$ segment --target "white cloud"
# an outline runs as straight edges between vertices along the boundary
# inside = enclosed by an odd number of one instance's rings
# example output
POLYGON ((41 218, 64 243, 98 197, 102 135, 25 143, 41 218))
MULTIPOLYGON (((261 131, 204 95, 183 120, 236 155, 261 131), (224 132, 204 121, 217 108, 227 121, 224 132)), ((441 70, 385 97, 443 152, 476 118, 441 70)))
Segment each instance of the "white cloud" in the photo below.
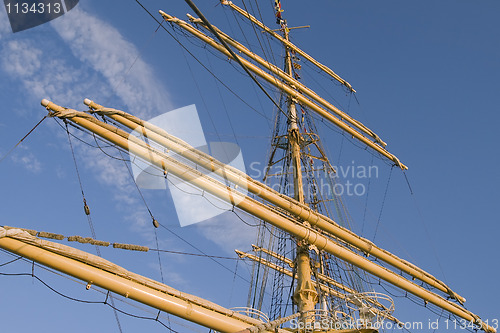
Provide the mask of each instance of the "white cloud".
MULTIPOLYGON (((197 224, 196 227, 204 237, 218 245, 229 254, 234 254, 234 249, 247 249, 255 241, 257 234, 257 227, 253 227, 245 224, 232 212, 227 212, 207 221, 197 224)), ((245 219, 249 219, 242 213, 238 211, 238 215, 245 219)), ((251 221, 251 223, 255 223, 255 221, 251 221)))
POLYGON ((131 112, 141 117, 150 117, 155 114, 166 112, 171 108, 167 91, 155 76, 151 67, 139 58, 135 61, 139 54, 137 48, 125 39, 117 29, 107 23, 77 7, 62 17, 52 22, 52 26, 56 29, 60 36, 69 46, 75 57, 92 68, 106 79, 108 84, 127 106, 131 112), (132 68, 129 73, 129 68, 133 64, 132 68))
POLYGON ((38 102, 43 98, 47 98, 61 105, 78 108, 78 105, 81 105, 82 95, 94 91, 104 91, 104 86, 99 83, 95 74, 93 76, 70 64, 68 60, 63 57, 55 57, 60 52, 54 51, 50 52, 43 49, 36 41, 24 38, 5 41, 2 45, 0 53, 0 66, 3 71, 11 77, 11 82, 19 81, 26 93, 25 95, 31 99, 30 103, 38 102))
POLYGON ((13 162, 20 165, 26 169, 27 170, 35 174, 37 174, 41 172, 42 168, 42 166, 40 162, 33 153, 29 151, 21 154, 14 154, 11 158, 13 162))
POLYGON ((12 31, 10 27, 8 18, 6 12, 1 9, 0 10, 0 39, 2 39, 4 35, 6 35, 10 33, 12 33, 12 31))
MULTIPOLYGON (((115 93, 132 111, 143 111, 142 117, 165 106, 166 92, 162 85, 155 77, 150 67, 138 58, 131 72, 123 79, 125 73, 139 53, 133 44, 126 41, 119 31, 107 23, 78 8, 51 23, 53 27, 67 45, 61 45, 60 39, 46 36, 43 41, 36 38, 30 38, 29 32, 14 39, 0 40, 0 67, 10 78, 11 82, 19 82, 25 92, 25 96, 32 100, 26 103, 38 102, 44 97, 60 105, 79 109, 83 107, 82 100, 86 97, 93 98, 102 103, 115 93), (73 52, 67 52, 68 47, 73 52), (75 57, 78 62, 74 65, 75 57)), ((85 167, 92 169, 100 183, 113 188, 115 202, 135 231, 146 230, 143 235, 148 240, 152 239, 151 228, 144 228, 145 223, 151 223, 143 204, 137 198, 137 192, 123 162, 104 157, 100 150, 92 149, 73 140, 78 155, 82 155, 85 167)), ((32 154, 17 158, 16 162, 30 167, 33 172, 39 171, 40 165, 32 154)), ((0 13, 5 17, 0 24, 0 33, 10 30, 6 15, 0 13)))
MULTIPOLYGON (((104 96, 102 92, 109 92, 119 97, 127 106, 131 112, 145 118, 167 111, 171 108, 165 88, 158 80, 150 66, 138 58, 130 72, 126 74, 139 53, 136 47, 125 39, 117 29, 107 23, 77 7, 62 17, 50 23, 71 51, 70 55, 63 46, 52 40, 40 41, 23 37, 10 40, 0 41, 0 68, 14 80, 18 80, 31 98, 38 101, 45 97, 65 107, 82 108, 81 100, 86 97, 93 99, 104 104, 110 96, 104 96), (79 63, 73 64, 75 57, 79 63)), ((133 231, 138 233, 149 243, 153 242, 154 236, 149 215, 143 204, 138 198, 135 186, 123 162, 106 157, 99 150, 90 148, 73 139, 73 144, 79 156, 86 158, 77 158, 84 163, 85 168, 92 170, 100 183, 113 189, 114 200, 133 231)), ((196 227, 206 238, 212 241, 229 253, 233 253, 234 248, 247 248, 254 238, 256 229, 246 226, 231 213, 227 213, 202 223, 196 227)), ((33 155, 28 154, 18 158, 17 162, 30 167, 34 173, 42 167, 33 155)), ((6 30, 5 23, 0 23, 0 34, 6 30)))
POLYGON ((41 61, 42 51, 33 47, 28 41, 22 40, 13 40, 8 42, 3 50, 2 59, 3 67, 7 73, 13 76, 16 75, 22 78, 28 77, 39 70, 41 66, 41 61))

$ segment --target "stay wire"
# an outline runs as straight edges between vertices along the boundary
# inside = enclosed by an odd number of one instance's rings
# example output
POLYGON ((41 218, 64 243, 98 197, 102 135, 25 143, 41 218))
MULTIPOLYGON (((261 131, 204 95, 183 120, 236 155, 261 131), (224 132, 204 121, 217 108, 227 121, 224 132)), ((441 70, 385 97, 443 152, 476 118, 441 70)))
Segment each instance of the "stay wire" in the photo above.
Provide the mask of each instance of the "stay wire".
POLYGON ((373 239, 374 242, 375 240, 380 223, 387 195, 389 187, 393 169, 394 169, 395 165, 393 165, 390 170, 390 171, 386 187, 382 202, 381 209, 378 217, 373 239))
MULTIPOLYGON (((362 237, 364 233, 364 229, 366 221, 366 217, 368 206, 368 201, 370 192, 371 178, 372 177, 369 177, 367 186, 365 203, 363 217, 362 224, 361 235, 362 237)), ((372 154, 370 165, 373 165, 374 160, 374 156, 372 154)))
POLYGON ((436 260, 442 275, 445 283, 448 284, 448 282, 445 274, 434 243, 432 239, 424 219, 423 216, 422 212, 418 203, 414 192, 412 189, 410 182, 405 171, 403 174, 406 180, 410 193, 412 199, 418 214, 419 218, 419 220, 423 228, 428 239, 434 256, 436 260))
MULTIPOLYGON (((187 65, 195 86, 201 99, 209 118, 216 135, 219 142, 222 142, 219 132, 215 124, 215 122, 209 109, 206 101, 194 74, 194 73, 184 52, 183 53, 184 57, 187 65)), ((230 161, 228 152, 224 146, 223 149, 226 159, 230 161)), ((233 128, 230 119, 229 121, 234 134, 234 130, 233 128)), ((229 185, 227 181, 225 185, 229 185)), ((223 104, 225 108, 225 103, 223 103, 223 104)), ((226 113, 227 115, 227 111, 226 109, 226 113)), ((234 135, 236 138, 235 134, 234 135)))
MULTIPOLYGON (((115 147, 118 151, 122 160, 123 161, 128 172, 146 208, 152 220, 153 224, 156 220, 149 207, 145 198, 136 181, 135 180, 131 170, 130 169, 126 159, 125 159, 121 150, 116 147, 115 147)), ((164 277, 162 264, 161 257, 159 252, 157 252, 158 257, 158 261, 160 270, 160 274, 162 283, 164 283, 164 277)), ((154 226, 154 231, 156 247, 159 248, 158 236, 157 233, 156 226, 154 226)), ((106 118, 102 117, 104 122, 106 122, 106 118)))
POLYGON ((167 250, 156 248, 158 249, 148 249, 151 251, 156 251, 164 253, 175 254, 182 255, 195 256, 200 257, 211 258, 222 259, 239 261, 243 259, 231 257, 219 256, 203 254, 193 253, 178 251, 167 250))
POLYGON ((3 267, 13 263, 23 258, 22 256, 21 256, 17 258, 2 264, 0 264, 0 267, 3 267))
MULTIPOLYGON (((261 49, 264 55, 265 60, 270 63, 268 56, 266 52, 266 48, 262 45, 261 39, 254 24, 251 24, 252 29, 255 35, 261 49)), ((277 63, 271 48, 269 44, 269 50, 273 58, 274 63, 277 63)), ((246 4, 244 0, 242 0, 242 3, 244 7, 246 12, 250 12, 248 9, 246 4)), ((269 43, 269 39, 268 34, 264 34, 265 38, 267 38, 268 42, 269 43)), ((262 22, 262 16, 259 8, 259 12, 261 20, 262 22)), ((253 8, 251 1, 249 5, 253 8)), ((246 38, 248 45, 249 43, 247 39, 245 35, 245 40, 246 38)), ((244 33, 242 29, 243 35, 244 33)), ((257 6, 258 8, 258 3, 257 6)))
MULTIPOLYGON (((236 274, 233 270, 229 268, 217 260, 212 256, 210 256, 190 242, 185 239, 176 233, 171 229, 160 223, 159 225, 166 230, 193 248, 197 251, 213 261, 218 265, 222 267, 230 272, 234 274, 236 274)), ((244 281, 250 283, 250 281, 242 276, 238 274, 237 275, 238 277, 244 281)))
MULTIPOLYGON (((225 88, 246 105, 255 112, 270 122, 270 120, 266 115, 255 108, 247 102, 226 84, 216 75, 205 66, 198 58, 181 43, 179 39, 174 36, 167 28, 161 25, 164 31, 168 34, 190 55, 208 72, 222 84, 225 88)), ((160 21, 157 20, 147 8, 145 8, 139 0, 135 0, 156 22, 160 24, 160 21)))
MULTIPOLYGON (((92 219, 90 215, 90 210, 87 204, 80 175, 73 146, 72 144, 71 137, 68 126, 68 121, 64 120, 66 126, 66 130, 71 151, 73 159, 78 180, 83 200, 84 206, 84 210, 87 217, 88 222, 91 232, 92 237, 95 239, 97 238, 94 226, 92 219)), ((123 332, 119 318, 116 310, 113 310, 114 314, 118 328, 119 332, 121 333, 123 332)), ((96 244, 95 248, 97 254, 100 258, 101 256, 100 248, 96 244)), ((110 299, 111 304, 114 306, 114 301, 112 297, 110 299)))
POLYGON ((26 135, 22 138, 0 159, 0 163, 8 156, 32 133, 47 117, 48 116, 44 116, 26 135))
POLYGON ((253 75, 246 66, 245 66, 234 52, 220 35, 213 27, 203 14, 191 0, 185 0, 185 1, 205 24, 211 32, 219 41, 230 54, 233 59, 240 65, 247 74, 264 93, 268 98, 289 121, 291 121, 290 117, 272 97, 265 89, 261 84, 253 75))
MULTIPOLYGON (((92 237, 96 240, 96 235, 92 220, 90 216, 90 211, 87 204, 84 192, 80 174, 75 155, 70 133, 68 126, 67 120, 63 120, 66 126, 66 131, 74 164, 79 185, 83 200, 85 212, 91 232, 92 237)), ((98 255, 101 256, 99 248, 96 245, 96 250, 98 255)))
MULTIPOLYGON (((233 136, 237 144, 239 145, 239 143, 236 135, 235 130, 228 111, 227 106, 222 95, 220 87, 217 80, 216 81, 214 77, 215 84, 224 110, 230 126, 233 136)), ((214 66, 212 66, 209 58, 207 54, 207 61, 212 70, 214 66)), ((220 140, 220 135, 216 129, 216 134, 219 138, 220 140)), ((212 120, 212 117, 209 118, 212 120)))
MULTIPOLYGON (((132 69, 141 56, 141 53, 138 52, 138 53, 132 62, 127 70, 122 74, 122 78, 115 85, 112 90, 116 92, 119 86, 126 80, 132 69)), ((148 39, 146 40, 141 48, 144 49, 148 48, 151 42, 160 28, 163 24, 163 22, 159 22, 158 26, 148 39)), ((105 105, 107 103, 111 97, 105 101, 105 105)))
POLYGON ((102 304, 110 307, 114 312, 118 312, 131 317, 139 319, 150 320, 157 322, 169 330, 170 332, 179 333, 178 331, 174 330, 159 320, 158 317, 154 318, 136 315, 125 311, 120 309, 113 304, 107 302, 108 298, 112 300, 111 292, 109 291, 107 292, 106 297, 104 301, 91 301, 72 297, 61 292, 51 286, 42 279, 36 275, 31 273, 4 273, 0 272, 0 276, 28 276, 34 278, 42 284, 51 291, 60 296, 75 302, 87 304, 102 304))

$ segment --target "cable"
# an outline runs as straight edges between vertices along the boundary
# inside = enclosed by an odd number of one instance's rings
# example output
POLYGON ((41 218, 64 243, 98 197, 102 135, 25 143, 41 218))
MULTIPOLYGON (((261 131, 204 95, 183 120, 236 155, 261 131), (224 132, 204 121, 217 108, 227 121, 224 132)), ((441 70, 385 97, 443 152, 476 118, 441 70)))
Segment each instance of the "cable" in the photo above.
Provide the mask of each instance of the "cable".
POLYGON ((227 50, 233 58, 244 70, 248 75, 257 85, 272 102, 278 109, 281 112, 291 121, 288 114, 282 109, 278 103, 274 100, 260 83, 251 73, 247 67, 245 66, 234 52, 214 28, 197 7, 191 0, 184 0, 193 10, 205 24, 212 33, 220 42, 227 50))
POLYGON ((403 174, 407 182, 410 193, 410 195, 412 199, 418 214, 420 222, 430 243, 433 254, 438 264, 440 270, 443 276, 444 281, 447 285, 448 283, 445 273, 440 260, 438 256, 437 251, 426 224, 421 210, 411 186, 408 178, 406 173, 404 171, 403 174))
POLYGON ((0 264, 0 267, 6 266, 17 261, 21 259, 23 259, 23 257, 21 256, 17 258, 2 264, 0 264))
POLYGON ((183 255, 193 256, 209 258, 223 259, 230 260, 234 260, 238 261, 243 259, 237 258, 229 257, 210 255, 204 254, 200 254, 184 252, 167 250, 159 249, 148 249, 151 251, 158 251, 158 252, 174 254, 183 255))
MULTIPOLYGON (((224 86, 229 91, 236 97, 251 109, 264 118, 269 121, 269 118, 264 114, 256 109, 242 98, 227 85, 212 72, 193 54, 169 31, 162 25, 161 26, 164 31, 168 34, 189 54, 206 70, 224 86)), ((145 8, 139 0, 135 0, 149 15, 151 17, 160 25, 160 21, 146 8, 145 8)))
POLYGON ((26 135, 18 141, 18 143, 11 148, 0 160, 0 164, 7 156, 9 156, 12 151, 16 148, 32 133, 47 117, 48 116, 44 116, 26 135))
MULTIPOLYGON (((172 234, 202 254, 206 257, 210 259, 220 266, 232 273, 236 274, 233 270, 224 265, 218 261, 213 257, 208 255, 203 251, 180 236, 169 228, 162 224, 158 224, 172 234)), ((242 276, 238 274, 237 275, 237 276, 246 282, 251 283, 247 279, 242 276)))
POLYGON ((385 203, 388 191, 391 178, 393 169, 395 165, 393 165, 390 170, 390 171, 386 187, 384 195, 382 202, 381 209, 378 217, 373 239, 374 242, 375 240, 379 226, 382 215, 383 210, 385 203))
POLYGON ((4 273, 0 272, 0 276, 26 276, 34 278, 50 290, 60 296, 75 302, 87 304, 103 304, 108 306, 113 309, 114 312, 118 312, 123 314, 134 318, 148 320, 152 320, 157 322, 169 330, 170 332, 179 333, 178 331, 174 330, 170 327, 165 324, 158 319, 159 315, 155 318, 146 317, 133 314, 120 309, 113 304, 108 302, 108 298, 112 299, 111 293, 109 291, 106 295, 106 299, 103 301, 92 301, 80 299, 67 295, 57 290, 33 273, 4 273))
MULTIPOLYGON (((64 122, 66 125, 66 129, 69 143, 73 159, 78 180, 83 200, 84 206, 84 210, 87 217, 88 222, 91 232, 92 237, 95 239, 97 238, 96 235, 95 230, 92 219, 90 215, 90 210, 87 204, 79 171, 70 135, 68 126, 67 125, 68 123, 65 119, 64 122)), ((114 314, 117 325, 120 333, 123 333, 120 321, 117 313, 114 309, 114 314)), ((96 245, 95 247, 97 255, 101 258, 100 248, 96 245)), ((110 297, 110 302, 114 307, 114 301, 112 297, 110 297)))

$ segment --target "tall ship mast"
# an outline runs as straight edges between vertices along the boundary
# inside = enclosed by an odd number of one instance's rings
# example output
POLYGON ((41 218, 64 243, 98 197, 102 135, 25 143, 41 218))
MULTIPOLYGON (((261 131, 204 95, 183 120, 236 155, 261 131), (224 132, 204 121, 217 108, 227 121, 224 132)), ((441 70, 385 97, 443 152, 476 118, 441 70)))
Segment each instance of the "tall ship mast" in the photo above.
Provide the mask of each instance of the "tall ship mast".
MULTIPOLYGON (((268 26, 245 9, 230 1, 222 0, 221 5, 282 46, 282 56, 276 64, 220 29, 201 12, 193 1, 185 0, 194 13, 183 20, 163 10, 158 11, 165 29, 183 35, 229 61, 252 81, 252 85, 274 103, 275 115, 266 167, 262 179, 255 179, 222 158, 228 151, 223 149, 222 155, 191 144, 188 139, 172 134, 157 122, 136 117, 133 110, 121 110, 89 98, 84 99, 85 111, 74 110, 44 98, 41 103, 47 111, 47 117, 57 120, 66 130, 71 145, 71 128, 75 128, 116 149, 122 157, 130 155, 130 164, 140 161, 143 171, 173 184, 187 183, 209 201, 225 203, 229 209, 258 220, 255 243, 248 245, 249 251, 235 249, 236 260, 245 262, 249 267, 248 302, 236 308, 228 308, 169 286, 168 280, 156 281, 103 258, 98 248, 110 248, 148 253, 149 248, 138 244, 114 243, 98 239, 94 232, 87 203, 79 174, 84 210, 92 230, 92 237, 70 236, 13 226, 0 226, 0 247, 20 257, 82 281, 87 289, 98 288, 106 291, 106 301, 116 312, 115 299, 122 298, 144 304, 158 311, 156 322, 162 313, 175 316, 215 332, 314 332, 363 333, 391 331, 395 329, 410 330, 398 316, 397 302, 391 290, 455 321, 463 321, 469 329, 493 333, 497 324, 485 320, 465 306, 466 299, 444 282, 425 270, 353 231, 350 222, 350 217, 342 198, 336 191, 336 169, 317 130, 317 122, 326 123, 346 135, 365 150, 403 172, 409 168, 387 148, 389 144, 367 126, 302 82, 301 69, 305 62, 352 96, 357 90, 333 70, 293 43, 293 33, 308 26, 291 26, 286 18, 286 12, 279 0, 274 1, 276 28, 268 26), (97 256, 76 248, 65 241, 93 245, 97 250, 97 256)), ((161 225, 143 195, 141 183, 126 166, 150 215, 153 229, 161 225)))

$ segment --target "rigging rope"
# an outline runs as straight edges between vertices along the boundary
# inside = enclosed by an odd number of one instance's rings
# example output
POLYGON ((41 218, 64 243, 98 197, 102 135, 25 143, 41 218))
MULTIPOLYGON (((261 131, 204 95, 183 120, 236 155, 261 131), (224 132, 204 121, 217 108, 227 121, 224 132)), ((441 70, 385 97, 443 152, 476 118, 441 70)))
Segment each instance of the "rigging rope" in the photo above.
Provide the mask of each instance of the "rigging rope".
POLYGON ((0 159, 0 163, 8 156, 13 152, 15 148, 17 148, 33 131, 48 117, 46 116, 45 116, 22 138, 0 159))
MULTIPOLYGON (((189 54, 206 70, 213 76, 229 91, 236 97, 251 109, 258 114, 264 118, 269 121, 269 118, 263 113, 259 111, 243 99, 227 85, 212 72, 191 52, 166 28, 162 24, 161 26, 164 31, 168 34, 189 54)), ((139 0, 135 0, 139 5, 143 9, 147 12, 149 16, 159 24, 161 22, 146 8, 145 8, 139 0)))
POLYGON ((77 298, 64 294, 48 284, 43 279, 39 277, 33 271, 30 273, 4 273, 0 272, 0 276, 28 276, 33 278, 49 289, 51 291, 62 297, 76 302, 88 304, 101 304, 106 305, 113 309, 114 312, 118 312, 131 317, 139 319, 152 320, 157 322, 169 330, 170 332, 179 333, 178 331, 174 330, 161 321, 157 318, 152 318, 143 316, 139 316, 125 311, 120 309, 113 304, 113 302, 108 303, 108 299, 113 300, 109 290, 104 301, 91 301, 77 298))
MULTIPOLYGON (((87 217, 88 222, 91 232, 92 238, 97 239, 94 226, 90 213, 90 210, 87 204, 79 171, 70 134, 68 126, 68 123, 66 119, 63 120, 66 125, 66 130, 71 151, 78 180, 83 200, 84 207, 84 211, 87 217)), ((123 332, 117 311, 114 307, 114 300, 110 295, 110 301, 112 305, 113 311, 118 328, 119 332, 121 333, 123 332)), ((96 252, 99 257, 101 257, 99 246, 96 243, 95 245, 96 252)))
POLYGON ((239 58, 214 28, 197 7, 191 0, 185 0, 185 1, 205 24, 211 32, 219 41, 230 54, 233 59, 240 65, 247 74, 264 93, 268 98, 278 109, 281 112, 290 120, 289 116, 280 106, 269 94, 266 90, 257 79, 250 71, 241 61, 239 58))
MULTIPOLYGON (((371 180, 372 177, 368 177, 368 181, 366 193, 365 205, 363 215, 362 227, 360 236, 361 235, 362 237, 364 233, 365 221, 366 223, 366 217, 368 206, 368 202, 370 190, 371 180)), ((372 154, 370 165, 373 166, 373 161, 374 157, 372 154)))
POLYGON ((376 241, 375 240, 379 226, 381 220, 382 214, 386 199, 388 191, 391 178, 393 169, 394 169, 395 165, 393 165, 390 170, 390 171, 386 187, 382 202, 381 209, 378 217, 373 239, 372 241, 376 241))
POLYGON ((408 178, 406 172, 402 172, 406 180, 410 193, 410 195, 412 199, 418 214, 420 222, 430 243, 433 254, 438 264, 440 270, 443 276, 444 281, 447 285, 448 283, 445 273, 440 260, 438 256, 436 248, 434 243, 429 232, 419 205, 418 204, 416 197, 413 191, 408 178))

